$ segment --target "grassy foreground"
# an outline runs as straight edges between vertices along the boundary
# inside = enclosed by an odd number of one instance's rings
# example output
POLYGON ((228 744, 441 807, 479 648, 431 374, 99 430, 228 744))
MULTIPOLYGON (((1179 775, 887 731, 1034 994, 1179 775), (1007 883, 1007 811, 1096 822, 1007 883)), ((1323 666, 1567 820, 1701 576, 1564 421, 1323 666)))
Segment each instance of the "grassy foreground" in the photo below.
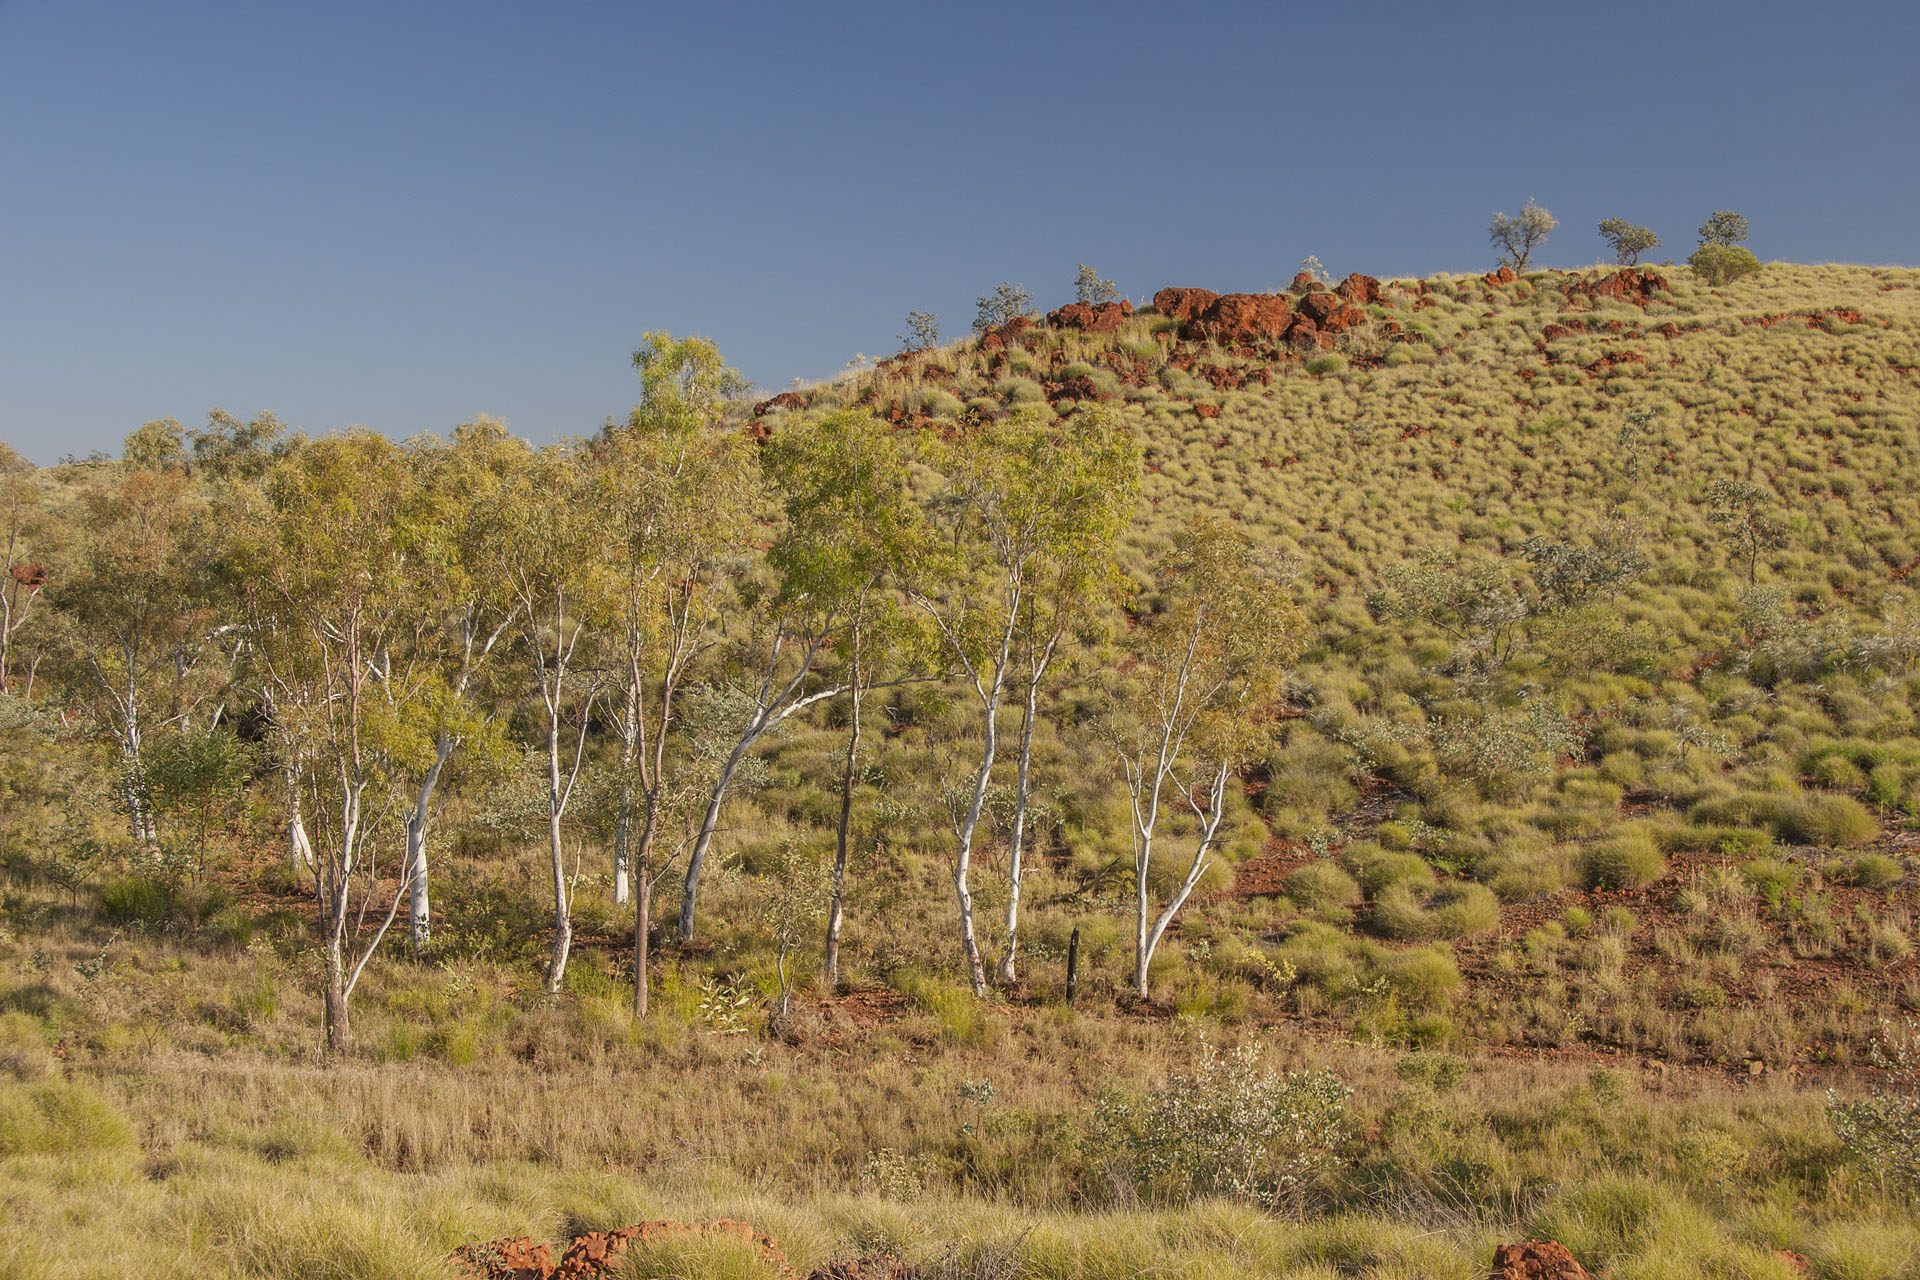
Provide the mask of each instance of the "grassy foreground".
MULTIPOLYGON (((688 1001, 636 1026, 616 999, 579 993, 554 1005, 500 986, 490 1034, 507 1052, 323 1063, 302 1000, 291 1014, 252 988, 250 1013, 235 1012, 248 970, 276 971, 272 955, 216 954, 146 938, 98 949, 61 925, 32 940, 8 939, 0 965, 38 981, 14 988, 0 1022, 0 1200, 16 1247, 0 1259, 0 1277, 241 1276, 446 1277, 453 1246, 513 1234, 554 1241, 647 1219, 740 1218, 775 1236, 802 1273, 833 1259, 886 1253, 967 1277, 1303 1276, 1468 1277, 1482 1275, 1495 1244, 1532 1237, 1556 1238, 1609 1277, 1791 1277, 1782 1248, 1802 1253, 1821 1280, 1889 1280, 1920 1275, 1920 1224, 1854 1164, 1827 1124, 1824 1088, 1783 1074, 1755 1077, 1672 1068, 1622 1055, 1465 1057, 1327 1041, 1286 1025, 1235 1031, 1203 1018, 1153 1019, 991 1003, 963 1021, 925 991, 819 998, 782 1038, 717 1026, 688 1001), (1100 1096, 1151 1091, 1191 1061, 1201 1037, 1257 1043, 1275 1067, 1334 1069, 1355 1089, 1336 1165, 1288 1212, 1215 1201, 1178 1206, 1141 1199, 1090 1120, 1100 1096), (153 975, 177 977, 202 1032, 161 1031, 130 1013, 153 975), (65 1011, 65 1023, 21 1011, 37 998, 65 1011)), ((369 1040, 386 1037, 420 1004, 509 980, 505 970, 392 965, 366 1018, 369 1040)), ((637 1275, 770 1277, 757 1257, 721 1242, 643 1254, 637 1275)))

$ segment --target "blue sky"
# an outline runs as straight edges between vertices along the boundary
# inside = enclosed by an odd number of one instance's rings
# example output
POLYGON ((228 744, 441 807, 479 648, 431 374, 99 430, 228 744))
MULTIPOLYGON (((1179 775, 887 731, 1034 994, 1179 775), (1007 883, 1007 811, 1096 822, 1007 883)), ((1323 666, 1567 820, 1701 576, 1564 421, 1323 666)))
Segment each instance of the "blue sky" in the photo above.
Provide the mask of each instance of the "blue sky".
POLYGON ((891 352, 911 308, 937 311, 949 337, 968 329, 976 297, 1004 278, 1025 283, 1046 306, 1068 300, 1076 262, 1087 261, 1136 298, 1167 284, 1271 289, 1314 253, 1336 274, 1486 269, 1488 216, 1536 198, 1561 220, 1539 261, 1581 266, 1602 256, 1595 223, 1615 214, 1652 227, 1683 258, 1704 215, 1722 207, 1747 213, 1761 258, 1912 264, 1920 260, 1920 5, 975 3, 970 5, 458 3, 0 3, 0 436, 40 463, 117 444, 145 419, 270 409, 312 434, 360 423, 402 437, 491 412, 536 441, 590 431, 634 398, 628 355, 648 328, 706 334, 762 388, 832 374, 854 355, 891 352))

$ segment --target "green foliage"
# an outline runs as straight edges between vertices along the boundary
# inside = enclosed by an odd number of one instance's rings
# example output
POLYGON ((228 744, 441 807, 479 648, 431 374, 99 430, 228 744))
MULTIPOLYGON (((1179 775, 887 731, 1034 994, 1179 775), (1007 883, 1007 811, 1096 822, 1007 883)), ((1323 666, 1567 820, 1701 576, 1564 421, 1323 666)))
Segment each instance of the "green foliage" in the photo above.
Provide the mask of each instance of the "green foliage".
POLYGON ((1492 890, 1481 884, 1451 880, 1426 889, 1411 881, 1402 881, 1389 885, 1375 898, 1371 919, 1375 928, 1387 937, 1401 941, 1424 941, 1465 938, 1487 933, 1499 924, 1499 903, 1492 890))
POLYGON ((1698 232, 1701 247, 1728 247, 1743 243, 1749 236, 1749 223, 1745 216, 1733 211, 1714 211, 1702 224, 1698 232))
POLYGON ((1278 1073, 1264 1067, 1254 1046, 1243 1046, 1224 1055, 1203 1040, 1193 1070, 1171 1077, 1163 1087, 1134 1103, 1111 1093, 1100 1101, 1095 1120, 1098 1149, 1150 1194, 1181 1202, 1208 1195, 1224 1196, 1271 1208, 1293 1203, 1331 1163, 1348 1136, 1346 1113, 1352 1090, 1328 1072, 1278 1073))
POLYGON ((1649 252, 1660 244, 1659 236, 1647 228, 1630 223, 1623 219, 1615 217, 1600 222, 1598 230, 1620 265, 1629 266, 1636 264, 1643 253, 1649 252))
POLYGON ((1652 831, 1646 825, 1629 825, 1583 849, 1580 856, 1581 876, 1590 889, 1628 889, 1645 887, 1665 873, 1666 862, 1652 831))
POLYGON ((1834 1129, 1851 1154, 1885 1183, 1912 1197, 1920 1198, 1920 1025, 1910 1020, 1901 1030, 1885 1023, 1874 1051, 1874 1062, 1888 1077, 1865 1098, 1845 1102, 1830 1090, 1826 1107, 1834 1129))
POLYGON ((1762 265, 1752 252, 1739 245, 1703 245, 1688 257, 1688 263, 1705 283, 1715 286, 1726 285, 1759 272, 1762 265))

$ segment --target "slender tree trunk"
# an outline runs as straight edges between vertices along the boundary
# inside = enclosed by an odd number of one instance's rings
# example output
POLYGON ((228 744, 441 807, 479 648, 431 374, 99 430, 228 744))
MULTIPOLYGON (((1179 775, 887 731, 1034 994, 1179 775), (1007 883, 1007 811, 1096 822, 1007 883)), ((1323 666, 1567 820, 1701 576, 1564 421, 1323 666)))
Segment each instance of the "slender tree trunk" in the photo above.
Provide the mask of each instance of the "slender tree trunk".
POLYGON ((997 752, 997 686, 985 704, 984 737, 981 761, 976 776, 969 806, 958 832, 954 881, 959 911, 962 943, 971 985, 976 996, 983 996, 986 992, 985 970, 976 934, 972 898, 969 885, 970 862, 974 836, 984 805, 997 752))
POLYGON ((458 743, 443 731, 436 741, 435 760, 422 778, 406 826, 406 860, 405 867, 409 888, 409 924, 411 944, 416 951, 424 950, 430 939, 430 919, 431 915, 426 845, 432 800, 442 773, 458 743))
POLYGON ((631 837, 633 794, 631 783, 624 778, 624 771, 616 812, 613 835, 613 898, 615 905, 625 904, 631 896, 631 837))
POLYGON ((838 982, 841 934, 844 920, 845 883, 849 859, 851 817, 857 769, 857 758, 861 737, 862 681, 856 640, 850 704, 850 727, 843 770, 840 810, 836 828, 836 849, 831 882, 831 896, 827 920, 824 954, 824 972, 827 989, 831 991, 838 982))
POLYGON ((350 1046, 348 1004, 345 986, 345 968, 340 937, 336 934, 329 941, 325 957, 324 1019, 327 1050, 332 1055, 344 1055, 350 1046))
POLYGON ((289 798, 287 833, 290 864, 295 874, 305 874, 314 870, 316 865, 314 851, 305 826, 302 793, 302 767, 296 762, 290 762, 285 769, 289 798))
POLYGON ((559 991, 568 958, 571 937, 569 893, 565 872, 561 823, 563 799, 559 758, 559 718, 556 693, 556 707, 549 719, 549 778, 550 788, 548 830, 554 900, 555 931, 546 983, 546 991, 552 995, 559 991))
POLYGON ((1010 987, 1017 981, 1016 954, 1022 884, 1024 834, 1028 807, 1032 740, 1037 709, 1038 678, 1027 681, 1017 764, 1015 808, 1010 841, 1009 893, 1005 917, 1005 948, 999 971, 1000 982, 1010 987))
POLYGON ((683 945, 691 941, 697 904, 697 894, 705 858, 715 833, 725 794, 738 767, 766 727, 767 721, 762 710, 756 716, 725 762, 710 794, 699 830, 690 852, 677 928, 677 939, 683 945))
POLYGON ((636 1017, 644 1017, 648 1011, 649 995, 649 963, 651 900, 652 893, 651 850, 656 826, 657 804, 654 797, 649 796, 646 816, 634 856, 635 896, 635 916, 633 958, 634 997, 633 1010, 636 1017))

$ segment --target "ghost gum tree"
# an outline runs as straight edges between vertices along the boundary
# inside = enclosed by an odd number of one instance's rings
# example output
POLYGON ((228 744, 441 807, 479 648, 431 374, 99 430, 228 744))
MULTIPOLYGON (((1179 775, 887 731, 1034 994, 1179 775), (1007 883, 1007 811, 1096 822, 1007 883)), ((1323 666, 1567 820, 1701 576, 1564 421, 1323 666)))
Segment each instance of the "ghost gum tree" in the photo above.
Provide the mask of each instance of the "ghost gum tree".
POLYGON ((700 771, 684 749, 676 749, 683 694, 726 606, 728 570, 740 554, 752 525, 752 461, 738 436, 720 429, 727 404, 745 388, 710 340, 650 331, 632 359, 642 383, 641 397, 624 423, 609 423, 590 447, 596 506, 610 542, 611 594, 605 664, 615 703, 613 725, 617 746, 613 832, 614 901, 634 900, 634 1011, 647 1012, 652 891, 678 854, 659 860, 655 849, 668 822, 682 815, 702 788, 700 771))
POLYGON ((432 555, 429 502, 406 451, 373 432, 358 430, 312 443, 275 467, 258 496, 242 496, 232 513, 239 532, 232 565, 259 679, 271 690, 282 749, 300 761, 304 809, 309 816, 322 932, 326 1045, 338 1054, 349 1047, 349 997, 406 899, 405 859, 394 857, 394 886, 389 896, 377 866, 381 837, 401 801, 389 745, 409 709, 393 681, 392 657, 407 637, 415 558, 432 555), (361 942, 370 911, 379 911, 372 936, 361 942))
POLYGON ((120 801, 136 845, 153 850, 159 840, 146 780, 146 746, 150 733, 190 717, 221 683, 205 661, 217 626, 207 591, 215 531, 209 526, 205 497, 180 465, 180 425, 170 422, 150 423, 128 439, 127 462, 105 469, 83 495, 87 530, 72 569, 48 586, 59 620, 54 659, 64 687, 121 757, 120 801))
MULTIPOLYGON (((1137 446, 1105 411, 1090 409, 1060 424, 1034 412, 972 427, 933 454, 946 484, 929 499, 927 534, 906 554, 901 573, 910 599, 931 620, 980 708, 979 759, 966 789, 949 792, 955 843, 953 873, 963 951, 974 993, 985 994, 986 976, 977 935, 969 880, 973 849, 999 752, 998 716, 1011 679, 1019 678, 1023 635, 1029 638, 1026 690, 1036 690, 1044 675, 1045 639, 1057 610, 1044 602, 1075 575, 1060 568, 1084 556, 1090 583, 1094 566, 1111 554, 1112 522, 1129 516, 1140 464, 1137 446)), ((1031 734, 1023 734, 1022 751, 1030 749, 1031 734)))
POLYGON ((570 951, 573 878, 568 875, 563 828, 585 761, 593 707, 600 690, 587 659, 589 637, 607 624, 611 610, 613 572, 584 448, 565 442, 524 455, 489 493, 476 530, 485 550, 487 579, 500 594, 500 608, 511 612, 537 714, 545 777, 544 812, 553 895, 554 933, 544 986, 550 994, 560 990, 570 951))
POLYGON ((24 690, 16 690, 13 675, 16 638, 30 617, 47 580, 48 568, 29 559, 42 515, 39 491, 33 476, 34 467, 10 446, 0 442, 0 549, 4 554, 4 563, 0 563, 0 693, 19 692, 30 697, 33 674, 30 665, 24 690))
POLYGON ((908 677, 924 669, 930 647, 889 585, 891 567, 919 534, 919 513, 906 491, 907 455, 892 430, 868 412, 842 411, 817 421, 792 421, 768 444, 762 463, 781 501, 786 524, 767 555, 785 600, 811 600, 815 608, 842 621, 833 641, 838 662, 837 686, 848 695, 848 721, 826 915, 823 974, 830 989, 838 980, 865 696, 890 673, 908 677))
POLYGON ((1150 996, 1150 963, 1167 929, 1202 878, 1221 840, 1229 784, 1241 769, 1264 754, 1270 734, 1268 725, 1285 691, 1285 666, 1298 655, 1305 616, 1287 595, 1280 575, 1242 532, 1221 520, 1206 517, 1187 525, 1161 572, 1161 609, 1140 621, 1131 634, 1106 729, 1127 790, 1132 823, 1135 902, 1134 988, 1142 1000, 1150 996), (1165 901, 1154 908, 1155 859, 1169 809, 1184 819, 1191 850, 1165 901))
POLYGON ((386 686, 390 700, 409 709, 395 747, 410 781, 405 824, 410 940, 416 951, 428 946, 431 928, 431 902, 427 842, 440 786, 457 751, 477 739, 495 747, 502 689, 487 687, 497 668, 494 662, 518 617, 518 601, 485 585, 484 512, 523 454, 499 421, 484 417, 457 427, 450 442, 429 439, 412 443, 412 460, 423 492, 432 495, 432 555, 424 544, 415 554, 411 574, 410 625, 386 686))

